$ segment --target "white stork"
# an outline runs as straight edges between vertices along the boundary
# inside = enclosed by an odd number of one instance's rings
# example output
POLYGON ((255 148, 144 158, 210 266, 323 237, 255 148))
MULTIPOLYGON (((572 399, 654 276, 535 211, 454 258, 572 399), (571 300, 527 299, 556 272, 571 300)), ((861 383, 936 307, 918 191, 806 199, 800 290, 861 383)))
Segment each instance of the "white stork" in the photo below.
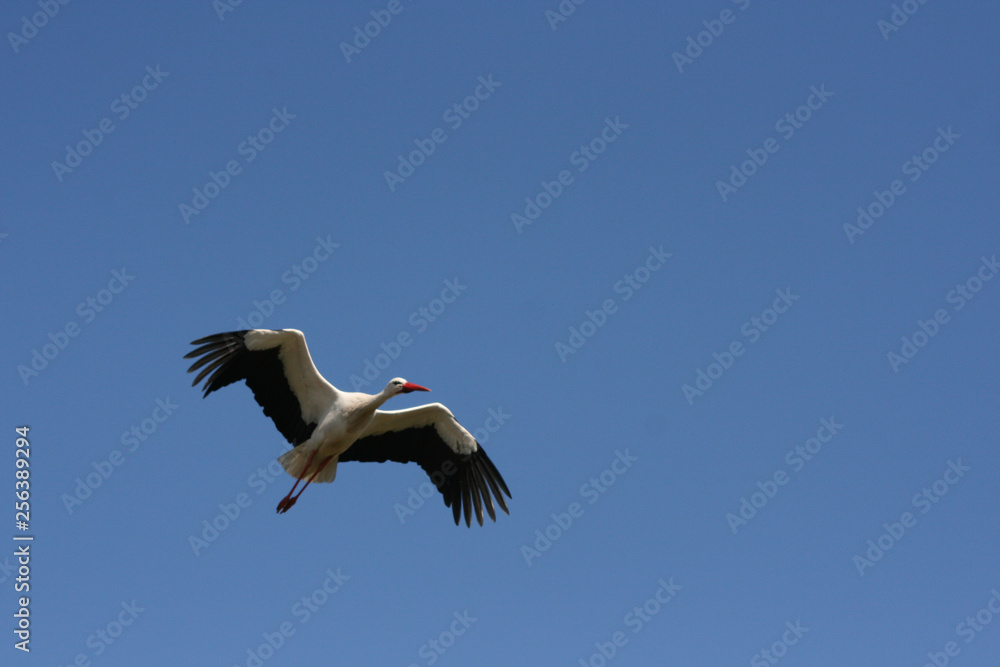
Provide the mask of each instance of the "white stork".
POLYGON ((483 525, 483 507, 495 522, 495 512, 491 492, 502 510, 509 514, 503 495, 511 496, 505 482, 484 450, 445 406, 436 403, 395 411, 377 409, 392 396, 429 389, 394 377, 379 394, 340 391, 322 377, 311 359, 303 333, 295 329, 275 330, 256 329, 215 334, 191 342, 198 347, 184 358, 198 358, 187 371, 203 370, 194 378, 193 387, 204 379, 204 396, 236 381, 245 380, 259 405, 294 448, 278 458, 287 473, 296 479, 291 491, 277 504, 278 514, 290 509, 310 482, 329 483, 335 479, 338 461, 417 462, 431 478, 458 524, 464 507, 465 523, 470 527, 473 507, 479 524, 483 525), (298 494, 292 495, 302 479, 307 480, 298 494))

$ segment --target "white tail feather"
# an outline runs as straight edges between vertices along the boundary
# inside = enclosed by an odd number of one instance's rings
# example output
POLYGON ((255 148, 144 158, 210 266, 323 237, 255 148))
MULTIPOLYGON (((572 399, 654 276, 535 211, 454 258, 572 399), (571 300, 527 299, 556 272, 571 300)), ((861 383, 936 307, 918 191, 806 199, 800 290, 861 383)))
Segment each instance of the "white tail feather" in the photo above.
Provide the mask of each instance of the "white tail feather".
MULTIPOLYGON (((297 447, 277 457, 279 462, 290 476, 297 479, 303 476, 303 472, 312 452, 307 452, 301 447, 297 447)), ((336 456, 326 464, 321 471, 311 482, 317 483, 329 483, 335 480, 337 469, 338 459, 336 456)), ((320 460, 314 460, 309 469, 309 475, 314 474, 316 469, 321 462, 320 460)), ((307 474, 304 478, 307 482, 309 478, 307 474)))

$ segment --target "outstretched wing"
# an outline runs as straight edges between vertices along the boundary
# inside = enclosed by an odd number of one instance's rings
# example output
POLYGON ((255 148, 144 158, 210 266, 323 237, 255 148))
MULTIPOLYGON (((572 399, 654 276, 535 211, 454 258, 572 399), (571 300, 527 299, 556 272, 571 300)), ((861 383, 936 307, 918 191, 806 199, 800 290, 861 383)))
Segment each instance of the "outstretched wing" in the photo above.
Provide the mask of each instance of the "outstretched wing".
POLYGON ((201 370, 191 385, 195 386, 204 379, 204 396, 239 380, 245 380, 265 415, 271 418, 282 435, 295 447, 308 440, 322 416, 336 398, 337 390, 321 376, 313 363, 302 332, 294 329, 281 330, 247 330, 216 334, 195 340, 191 344, 200 346, 184 358, 198 358, 187 371, 201 370))
POLYGON ((483 507, 495 522, 494 497, 502 510, 509 514, 503 495, 511 496, 504 480, 486 453, 469 432, 460 425, 449 410, 441 404, 430 404, 398 411, 378 411, 363 435, 339 457, 339 461, 418 463, 443 496, 445 505, 451 507, 456 526, 464 510, 466 524, 470 527, 473 507, 479 524, 483 525, 483 507))

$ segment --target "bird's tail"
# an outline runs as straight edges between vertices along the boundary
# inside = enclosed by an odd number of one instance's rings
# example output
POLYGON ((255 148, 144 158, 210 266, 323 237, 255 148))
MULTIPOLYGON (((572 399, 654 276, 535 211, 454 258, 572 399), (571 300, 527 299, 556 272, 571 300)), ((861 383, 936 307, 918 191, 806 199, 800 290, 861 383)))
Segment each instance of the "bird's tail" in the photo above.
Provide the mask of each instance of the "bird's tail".
MULTIPOLYGON (((289 475, 297 479, 303 476, 304 468, 309 462, 309 468, 304 478, 307 482, 322 462, 317 456, 310 463, 309 459, 312 452, 305 451, 302 447, 296 447, 278 457, 278 461, 289 475)), ((318 483, 329 483, 334 481, 337 470, 338 458, 334 456, 311 482, 318 483)))

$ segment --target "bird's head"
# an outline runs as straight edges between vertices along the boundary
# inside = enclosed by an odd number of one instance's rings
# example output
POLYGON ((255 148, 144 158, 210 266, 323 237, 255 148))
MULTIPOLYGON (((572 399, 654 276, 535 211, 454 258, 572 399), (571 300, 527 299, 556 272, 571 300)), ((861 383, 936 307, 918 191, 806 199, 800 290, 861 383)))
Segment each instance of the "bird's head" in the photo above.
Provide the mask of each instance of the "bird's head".
POLYGON ((430 391, 430 390, 422 386, 411 383, 402 378, 398 378, 391 379, 386 388, 390 395, 394 395, 413 392, 411 391, 430 391))

